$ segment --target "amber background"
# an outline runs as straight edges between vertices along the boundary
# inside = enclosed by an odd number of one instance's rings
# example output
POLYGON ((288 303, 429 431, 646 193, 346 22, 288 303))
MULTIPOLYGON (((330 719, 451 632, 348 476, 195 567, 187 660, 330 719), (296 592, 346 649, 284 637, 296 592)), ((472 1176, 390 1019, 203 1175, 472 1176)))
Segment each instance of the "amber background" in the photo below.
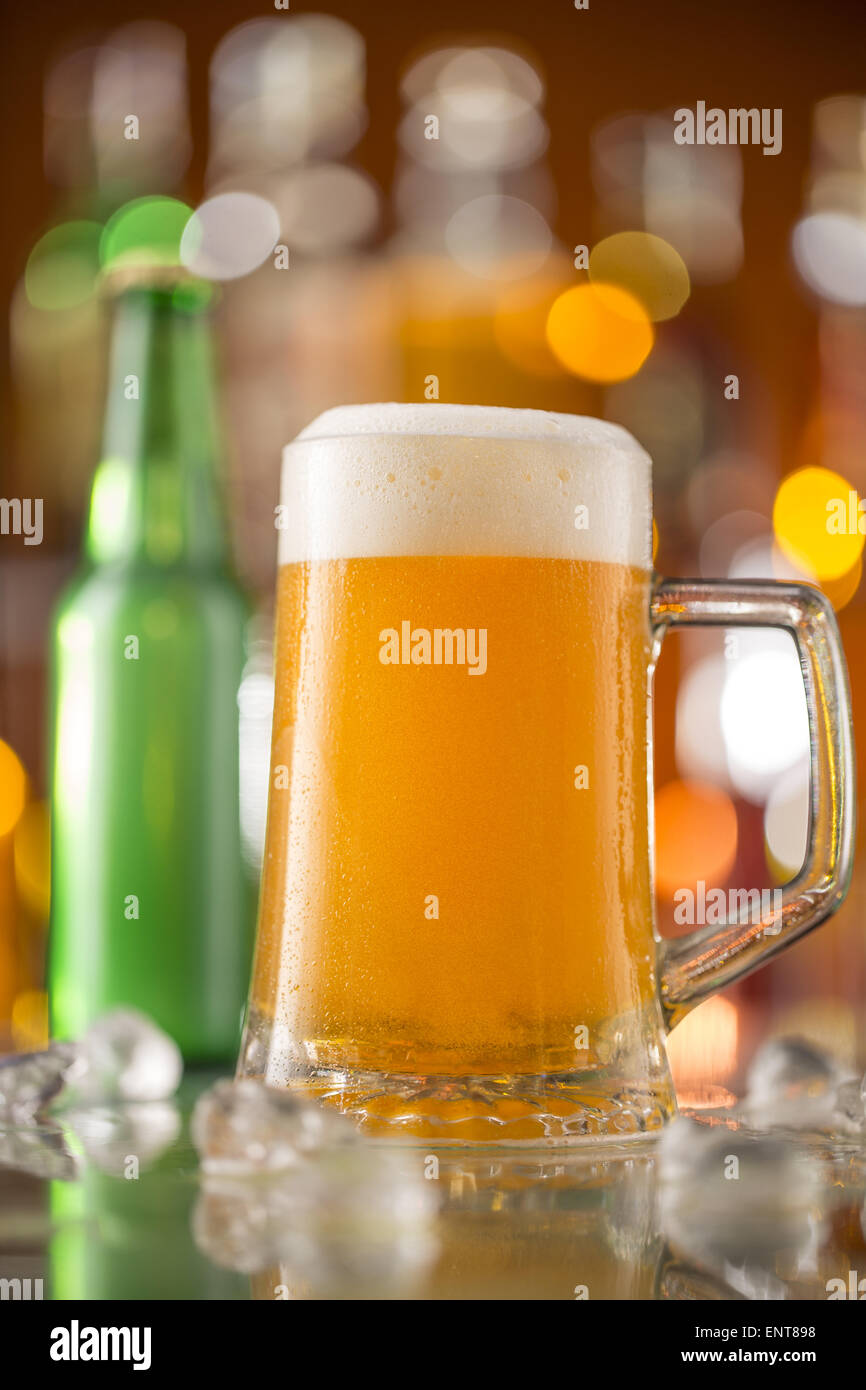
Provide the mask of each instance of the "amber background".
MULTIPOLYGON (((292 5, 292 15, 323 10, 355 25, 367 42, 369 126, 352 157, 384 190, 386 214, 379 241, 389 235, 387 200, 397 154, 396 131, 401 112, 398 83, 407 62, 434 44, 487 41, 524 50, 546 78, 545 114, 552 133, 547 159, 559 192, 553 231, 565 246, 593 242, 599 232, 590 174, 590 133, 602 120, 629 111, 659 111, 706 100, 708 105, 783 108, 783 152, 771 159, 755 147, 742 150, 744 262, 736 278, 715 286, 696 286, 674 332, 681 342, 693 333, 717 364, 718 376, 738 374, 741 400, 729 407, 727 442, 758 451, 779 476, 793 465, 817 385, 817 307, 796 276, 789 254, 790 231, 803 210, 814 104, 824 97, 865 88, 866 7, 856 1, 817 4, 810 0, 736 0, 713 6, 682 0, 590 0, 589 11, 576 11, 570 1, 439 0, 434 4, 352 4, 335 1, 323 7, 292 5)), ((4 209, 0 224, 0 274, 6 305, 35 240, 48 226, 57 195, 44 178, 42 160, 42 86, 46 64, 58 50, 138 19, 164 19, 187 34, 194 156, 182 193, 192 203, 201 197, 208 136, 208 63, 215 47, 228 30, 248 19, 274 16, 274 8, 216 1, 199 5, 83 3, 72 6, 56 0, 7 9, 0 69, 0 137, 3 149, 4 209)), ((0 629, 0 734, 13 744, 43 791, 44 667, 8 671, 0 629)), ((26 495, 27 461, 17 438, 14 389, 5 360, 2 378, 3 446, 0 458, 0 495, 26 495)), ((657 685, 658 778, 674 776, 671 733, 678 662, 673 654, 663 659, 657 685)), ((861 601, 843 620, 857 706, 866 692, 866 652, 861 601)), ((663 528, 657 567, 670 573, 688 573, 694 561, 663 528)), ((574 382, 572 410, 600 411, 602 392, 574 382)), ((849 965, 852 980, 863 980, 865 949, 860 923, 849 965)), ((773 995, 772 973, 745 987, 758 1000, 773 995)), ((755 815, 754 840, 762 854, 760 813, 755 815)), ((739 837, 745 842, 749 808, 743 809, 739 837)), ((1 538, 0 545, 20 545, 14 538, 1 538)), ((9 615, 0 603, 0 624, 9 615)))
MULTIPOLYGON (((354 24, 367 40, 369 128, 357 150, 357 160, 387 191, 396 154, 395 131, 400 112, 397 82, 408 59, 433 43, 479 39, 525 46, 547 78, 546 110, 552 133, 549 159, 558 185, 559 213, 554 229, 568 245, 592 237, 588 136, 593 125, 623 111, 694 105, 699 98, 721 106, 783 107, 785 144, 779 157, 764 157, 759 149, 745 149, 744 265, 733 283, 694 290, 692 307, 705 306, 730 341, 747 400, 750 387, 770 394, 781 458, 794 447, 812 369, 814 312, 795 281, 787 253, 789 231, 799 211, 810 142, 810 108, 824 96, 862 89, 866 9, 856 0, 817 4, 809 0, 730 0, 723 5, 694 4, 691 0, 592 0, 588 11, 575 11, 569 0, 542 0, 532 5, 509 0, 437 0, 429 5, 396 3, 350 4, 335 2, 324 6, 291 5, 291 14, 325 11, 354 24)), ((189 193, 201 193, 207 138, 207 65, 213 49, 228 29, 246 20, 274 14, 270 7, 212 1, 180 7, 157 0, 118 7, 109 0, 71 5, 43 2, 6 7, 0 89, 5 201, 0 227, 0 270, 4 303, 50 210, 53 195, 42 174, 42 82, 47 58, 65 43, 140 19, 160 19, 179 25, 187 34, 194 147, 189 193)), ((4 375, 4 403, 8 411, 8 377, 4 375)))

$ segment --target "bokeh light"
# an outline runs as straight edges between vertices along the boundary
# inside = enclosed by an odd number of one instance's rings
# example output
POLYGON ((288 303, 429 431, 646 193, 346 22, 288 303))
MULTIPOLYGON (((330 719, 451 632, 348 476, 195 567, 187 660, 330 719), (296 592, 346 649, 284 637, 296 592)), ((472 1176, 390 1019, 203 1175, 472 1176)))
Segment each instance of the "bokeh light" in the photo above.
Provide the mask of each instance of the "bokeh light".
POLYGON ((276 15, 246 21, 229 31, 216 47, 211 63, 211 146, 209 154, 209 181, 233 171, 286 169, 310 159, 343 157, 357 142, 367 124, 364 97, 366 54, 364 38, 349 23, 327 14, 276 15))
POLYGON ((10 833, 16 826, 23 812, 27 795, 27 779, 25 771, 18 757, 8 744, 0 739, 0 836, 10 833))
POLYGON ((822 590, 830 601, 835 611, 840 612, 855 596, 862 580, 863 568, 862 554, 854 567, 838 579, 824 579, 821 584, 822 590))
MULTIPOLYGON (((802 563, 796 563, 783 551, 770 534, 765 531, 744 540, 729 558, 725 567, 717 572, 739 579, 770 579, 818 585, 817 576, 802 563)), ((837 612, 854 597, 862 580, 862 555, 853 567, 837 579, 822 579, 819 586, 837 612)), ((765 631, 757 640, 764 648, 771 638, 783 649, 788 645, 783 633, 770 634, 765 631)), ((740 646, 748 646, 756 634, 747 630, 741 634, 740 646)), ((711 573, 703 568, 704 544, 701 545, 702 573, 711 573)), ((745 517, 749 513, 738 513, 734 516, 745 517)), ((722 518, 721 525, 729 518, 722 518)))
POLYGON ((57 311, 73 308, 85 302, 93 295, 99 271, 99 246, 102 229, 99 223, 84 220, 62 223, 49 231, 36 242, 27 261, 24 280, 27 299, 36 309, 57 311))
POLYGON ((124 205, 110 218, 103 231, 100 243, 100 260, 104 268, 126 265, 148 264, 177 265, 181 263, 181 242, 187 223, 192 215, 192 209, 180 201, 169 197, 155 196, 136 199, 124 205))
POLYGON ((732 663, 722 695, 720 713, 731 778, 740 793, 755 802, 763 800, 776 778, 808 754, 809 732, 806 699, 801 670, 792 642, 782 634, 774 634, 785 642, 785 651, 769 644, 766 651, 751 651, 732 663))
POLYGON ((111 31, 99 48, 95 62, 89 115, 99 182, 103 185, 114 184, 130 193, 177 186, 188 165, 192 150, 188 111, 188 76, 185 33, 178 26, 154 20, 135 20, 111 31), (125 127, 130 113, 139 120, 135 139, 128 139, 125 127))
POLYGON ((611 222, 638 226, 676 246, 694 283, 719 283, 735 275, 743 258, 743 238, 740 213, 743 180, 741 151, 735 146, 676 145, 671 136, 670 114, 632 112, 605 120, 592 132, 591 149, 593 183, 611 222))
POLYGON ((326 255, 363 242, 375 232, 380 218, 380 195, 376 186, 362 171, 336 163, 319 163, 288 172, 274 191, 283 238, 290 248, 311 255, 326 255))
POLYGON ((280 219, 272 203, 257 195, 245 192, 227 192, 208 199, 198 207, 183 227, 180 243, 180 260, 194 273, 209 279, 224 281, 240 277, 257 268, 274 249, 280 234, 280 219))
POLYGON ((542 214, 522 199, 496 194, 491 194, 471 199, 454 213, 445 229, 445 239, 450 255, 461 267, 483 279, 514 280, 531 275, 542 267, 550 252, 552 243, 551 230, 542 214))
MULTIPOLYGON (((815 576, 791 560, 775 542, 771 534, 766 533, 744 541, 731 556, 726 572, 729 577, 736 579, 772 579, 799 583, 814 582, 815 576)), ((788 638, 777 630, 774 639, 783 649, 787 649, 788 638)), ((773 633, 758 630, 759 642, 764 645, 768 636, 773 637, 773 633)), ((755 631, 746 629, 745 635, 747 640, 755 631)))
POLYGON ((599 242, 592 250, 589 261, 589 275, 592 282, 616 285, 632 294, 644 307, 650 320, 656 322, 672 318, 678 314, 688 298, 690 290, 689 274, 683 259, 672 245, 664 239, 646 232, 628 231, 612 235, 599 242))
POLYGON ((707 782, 696 780, 676 780, 666 784, 655 793, 655 867, 657 888, 663 895, 671 895, 681 889, 694 889, 697 882, 702 880, 709 887, 720 887, 727 878, 735 861, 738 839, 737 813, 733 803, 724 790, 707 782))
POLYGON ((666 1049, 680 1105, 698 1109, 731 1105, 737 1099, 724 1084, 733 1078, 738 1062, 739 1024, 738 1009, 732 1001, 722 997, 707 999, 686 1017, 666 1039, 666 1049))
POLYGON ((358 97, 362 96, 365 71, 365 44, 361 34, 345 21, 327 14, 305 14, 286 17, 271 16, 244 21, 226 34, 215 48, 211 66, 212 82, 221 98, 238 103, 247 101, 262 89, 292 109, 315 105, 330 93, 351 91, 358 97))
POLYGON ((720 719, 721 698, 728 673, 729 663, 722 654, 702 658, 689 667, 681 677, 677 694, 675 734, 676 765, 681 774, 692 779, 709 781, 717 785, 727 783, 728 778, 726 749, 720 719))
POLYGON ((810 815, 810 773, 808 763, 804 760, 784 774, 771 788, 765 809, 764 826, 766 853, 769 866, 777 883, 784 883, 792 879, 802 866, 805 857, 810 815))
POLYGON ((863 551, 864 539, 859 530, 856 494, 847 480, 834 471, 820 467, 807 467, 785 477, 778 490, 773 511, 773 525, 779 545, 791 561, 819 580, 839 579, 856 565, 863 551), (839 507, 845 510, 844 530, 831 529, 839 507))
POLYGON ((642 305, 628 292, 615 286, 585 283, 566 290, 553 304, 547 322, 548 341, 553 352, 569 371, 587 380, 599 382, 616 382, 634 375, 641 367, 652 349, 654 338, 652 326, 642 305))
POLYGON ((439 46, 411 63, 401 82, 401 92, 407 103, 411 104, 444 94, 451 96, 457 111, 476 111, 480 102, 485 109, 489 106, 488 93, 498 93, 499 107, 502 112, 526 105, 536 107, 542 103, 545 93, 544 85, 536 66, 514 50, 493 46, 439 46))
MULTIPOLYGON (((744 256, 744 241, 739 204, 726 201, 723 193, 712 193, 698 189, 691 193, 677 191, 672 181, 670 189, 649 192, 646 201, 646 223, 656 234, 675 243, 688 268, 691 280, 696 283, 713 285, 733 279, 741 267, 744 256)), ((688 147, 675 147, 677 157, 688 147)), ((725 147, 714 147, 713 153, 717 153, 725 147)), ((727 147, 739 157, 739 151, 727 147)))
POLYGON ((798 270, 805 283, 820 297, 839 304, 857 306, 866 304, 866 222, 846 212, 828 211, 814 213, 803 218, 795 227, 792 236, 792 254, 798 270))
POLYGON ((548 126, 541 113, 532 106, 501 89, 480 87, 476 92, 462 91, 430 94, 408 109, 401 123, 398 134, 402 148, 413 158, 431 169, 450 174, 491 168, 503 172, 523 168, 544 154, 549 140, 548 126), (433 103, 440 122, 437 139, 425 138, 426 120, 433 103))

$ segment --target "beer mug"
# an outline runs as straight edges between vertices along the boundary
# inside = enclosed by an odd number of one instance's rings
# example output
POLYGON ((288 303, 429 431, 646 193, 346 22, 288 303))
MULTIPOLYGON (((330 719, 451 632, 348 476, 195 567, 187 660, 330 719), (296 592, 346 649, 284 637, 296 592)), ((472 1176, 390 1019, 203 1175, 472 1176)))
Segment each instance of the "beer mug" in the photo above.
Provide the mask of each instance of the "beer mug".
POLYGON ((444 1144, 560 1144, 586 1138, 635 1136, 660 1127, 676 1112, 664 1035, 691 1007, 771 957, 829 915, 845 896, 851 869, 854 796, 849 700, 843 655, 831 607, 815 588, 792 583, 658 580, 651 570, 651 459, 623 428, 593 419, 506 408, 392 404, 340 408, 324 413, 285 449, 280 507, 275 706, 267 836, 254 973, 238 1073, 304 1092, 353 1117, 371 1134, 444 1144), (649 693, 658 646, 668 627, 708 625, 785 628, 795 639, 805 682, 811 732, 811 820, 805 864, 770 917, 705 926, 678 940, 661 941, 654 930, 649 693))

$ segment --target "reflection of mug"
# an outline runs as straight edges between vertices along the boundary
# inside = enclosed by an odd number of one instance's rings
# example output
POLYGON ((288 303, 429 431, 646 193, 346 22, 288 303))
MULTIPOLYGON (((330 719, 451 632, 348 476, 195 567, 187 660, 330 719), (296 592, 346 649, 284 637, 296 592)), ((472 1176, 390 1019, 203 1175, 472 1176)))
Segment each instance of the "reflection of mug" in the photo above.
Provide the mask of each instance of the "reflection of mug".
POLYGON ((285 452, 282 496, 275 705, 268 831, 256 960, 240 1073, 307 1088, 379 1130, 447 1142, 561 1140, 655 1129, 675 1110, 662 1026, 826 917, 841 900, 849 876, 853 817, 850 719, 844 666, 832 611, 816 590, 786 583, 653 582, 650 553, 650 460, 626 432, 609 423, 541 412, 439 405, 342 408, 319 417, 285 452), (813 810, 808 859, 774 920, 702 928, 677 943, 659 944, 653 934, 647 695, 657 641, 672 624, 772 625, 792 631, 803 663, 812 730, 813 810))

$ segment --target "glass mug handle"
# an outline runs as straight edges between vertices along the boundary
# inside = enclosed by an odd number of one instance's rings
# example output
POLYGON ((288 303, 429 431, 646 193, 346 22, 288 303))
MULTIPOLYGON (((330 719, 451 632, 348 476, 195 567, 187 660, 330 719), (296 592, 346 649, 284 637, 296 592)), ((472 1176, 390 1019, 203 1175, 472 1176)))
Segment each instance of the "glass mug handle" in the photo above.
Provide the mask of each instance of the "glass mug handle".
POLYGON ((804 680, 809 721, 811 775, 810 820, 805 860, 797 876, 783 888, 781 912, 770 923, 748 920, 699 928, 685 936, 659 943, 660 994, 666 1024, 671 1029, 701 1000, 761 965, 828 917, 846 896, 852 870, 855 819, 854 762, 849 689, 841 641, 831 605, 820 592, 807 585, 774 582, 659 580, 654 587, 651 604, 655 662, 663 636, 670 626, 763 626, 787 630, 794 638, 804 680))

